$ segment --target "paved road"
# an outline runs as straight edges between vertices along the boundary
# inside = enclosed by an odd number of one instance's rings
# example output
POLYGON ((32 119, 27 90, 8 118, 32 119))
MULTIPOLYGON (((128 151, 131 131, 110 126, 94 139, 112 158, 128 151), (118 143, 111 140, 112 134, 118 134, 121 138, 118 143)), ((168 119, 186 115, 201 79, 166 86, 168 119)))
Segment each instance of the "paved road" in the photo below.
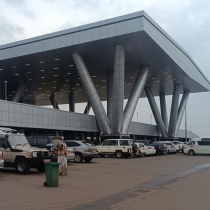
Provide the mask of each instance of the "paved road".
POLYGON ((101 210, 105 209, 116 210, 130 210, 138 208, 149 209, 159 209, 163 210, 174 209, 200 209, 202 210, 209 209, 210 201, 206 195, 210 194, 209 182, 210 166, 210 156, 189 156, 181 154, 174 155, 129 159, 118 159, 112 158, 96 159, 91 163, 85 163, 79 164, 71 163, 68 167, 68 175, 59 177, 60 185, 58 188, 46 188, 42 186, 45 179, 44 174, 33 171, 28 175, 21 176, 16 174, 13 170, 5 170, 0 176, 0 205, 3 210, 11 209, 24 210, 43 210, 47 209, 56 210, 68 209, 75 210, 101 210))

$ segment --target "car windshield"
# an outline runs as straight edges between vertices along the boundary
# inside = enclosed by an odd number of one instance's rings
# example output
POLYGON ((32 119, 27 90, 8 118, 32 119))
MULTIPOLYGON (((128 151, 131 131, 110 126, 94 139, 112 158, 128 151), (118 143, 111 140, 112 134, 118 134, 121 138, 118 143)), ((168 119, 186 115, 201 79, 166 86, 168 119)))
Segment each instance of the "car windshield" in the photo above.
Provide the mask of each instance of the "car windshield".
POLYGON ((9 142, 12 147, 21 146, 30 146, 25 136, 23 135, 10 135, 8 139, 9 142))

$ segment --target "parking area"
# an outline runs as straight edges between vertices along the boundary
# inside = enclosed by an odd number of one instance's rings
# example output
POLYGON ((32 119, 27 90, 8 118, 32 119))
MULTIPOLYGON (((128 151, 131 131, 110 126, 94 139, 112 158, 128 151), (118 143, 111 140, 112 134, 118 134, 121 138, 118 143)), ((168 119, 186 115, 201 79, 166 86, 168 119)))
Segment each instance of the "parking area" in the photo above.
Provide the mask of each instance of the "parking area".
MULTIPOLYGON (((187 199, 190 195, 189 187, 197 192, 201 189, 192 188, 192 179, 195 187, 200 179, 200 186, 207 177, 206 173, 209 174, 210 161, 210 156, 190 156, 180 153, 173 155, 151 156, 152 157, 121 159, 113 158, 96 158, 90 163, 81 163, 77 164, 72 162, 68 166, 68 172, 67 176, 60 176, 59 179, 60 184, 58 188, 49 188, 42 186, 45 179, 45 174, 33 170, 27 175, 19 175, 12 169, 5 169, 0 175, 0 183, 1 197, 1 209, 35 210, 38 209, 79 209, 77 210, 90 209, 98 210, 105 209, 133 209, 142 206, 147 209, 147 198, 150 205, 154 204, 157 198, 157 203, 161 203, 159 199, 162 192, 163 196, 168 196, 172 191, 176 189, 175 193, 182 192, 181 198, 187 199), (181 188, 186 185, 189 188, 181 188), (184 182, 185 184, 181 183, 179 187, 179 182, 184 182), (193 171, 194 167, 198 171, 193 171), (187 194, 184 193, 187 189, 187 194)), ((204 193, 210 193, 210 189, 206 187, 204 193)), ((171 209, 177 209, 176 202, 171 209)), ((166 202, 171 201, 166 198, 161 202, 166 202)), ((204 202, 209 202, 207 198, 204 202)))

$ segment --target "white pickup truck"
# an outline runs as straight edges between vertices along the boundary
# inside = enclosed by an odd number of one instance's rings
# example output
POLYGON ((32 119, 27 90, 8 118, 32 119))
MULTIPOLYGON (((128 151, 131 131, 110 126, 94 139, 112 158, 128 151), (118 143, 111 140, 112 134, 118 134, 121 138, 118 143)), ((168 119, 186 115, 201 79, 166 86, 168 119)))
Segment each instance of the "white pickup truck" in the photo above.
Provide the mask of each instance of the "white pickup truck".
POLYGON ((118 158, 122 158, 123 157, 127 158, 133 154, 133 140, 131 139, 106 139, 100 146, 96 146, 100 157, 105 157, 105 155, 114 155, 118 158))

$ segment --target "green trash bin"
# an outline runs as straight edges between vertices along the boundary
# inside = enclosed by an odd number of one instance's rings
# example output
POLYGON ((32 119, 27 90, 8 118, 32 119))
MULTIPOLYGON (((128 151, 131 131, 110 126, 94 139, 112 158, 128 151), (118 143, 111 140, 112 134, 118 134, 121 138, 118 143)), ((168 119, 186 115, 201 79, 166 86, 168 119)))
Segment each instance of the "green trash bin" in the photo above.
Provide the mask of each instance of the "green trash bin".
POLYGON ((58 187, 59 183, 59 178, 58 180, 59 174, 59 164, 61 163, 53 162, 45 162, 45 168, 46 182, 44 182, 44 186, 53 187, 58 187))

